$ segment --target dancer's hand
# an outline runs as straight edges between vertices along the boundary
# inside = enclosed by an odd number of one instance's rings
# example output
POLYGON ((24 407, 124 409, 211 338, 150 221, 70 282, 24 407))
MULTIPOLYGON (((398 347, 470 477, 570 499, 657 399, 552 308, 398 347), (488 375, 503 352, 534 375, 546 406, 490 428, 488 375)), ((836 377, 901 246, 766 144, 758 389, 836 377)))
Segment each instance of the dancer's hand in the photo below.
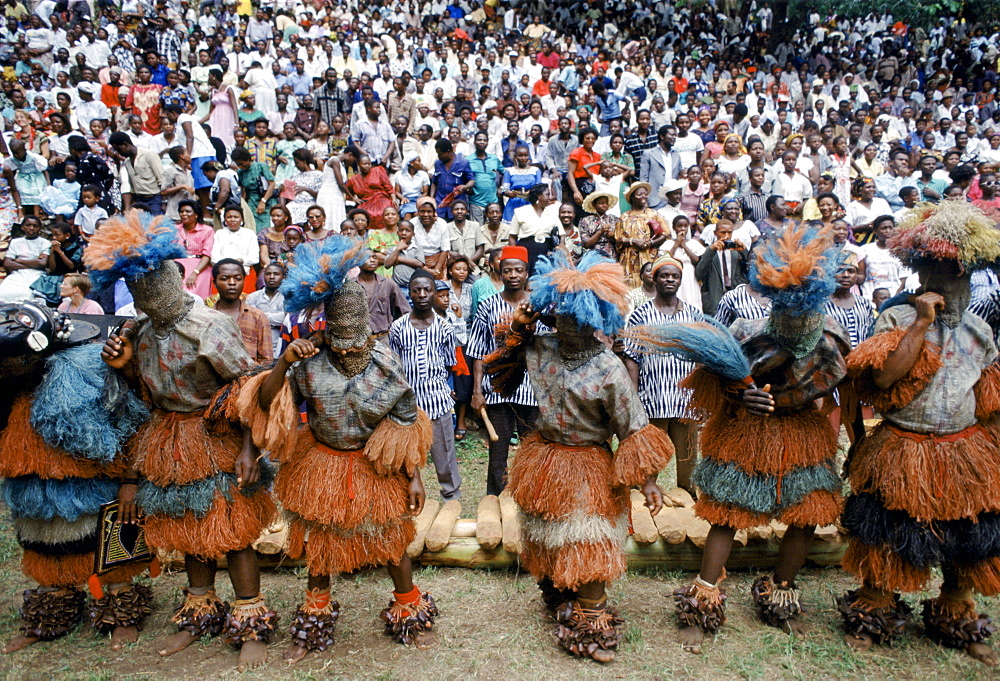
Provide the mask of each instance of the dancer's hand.
POLYGON ((299 360, 311 357, 318 353, 318 349, 311 340, 304 338, 298 338, 293 341, 284 352, 281 359, 288 364, 292 364, 299 360))
POLYGON ((945 300, 941 295, 932 292, 928 292, 915 297, 913 303, 916 309, 917 315, 917 320, 929 326, 935 322, 937 311, 943 311, 945 307, 945 300))
POLYGON ((419 470, 417 470, 411 478, 408 491, 409 499, 409 510, 411 514, 418 515, 423 509, 426 497, 419 470))
POLYGON ((535 311, 531 303, 526 301, 519 304, 513 314, 510 326, 511 331, 515 332, 519 332, 536 321, 540 317, 540 313, 535 311))
POLYGON ((663 494, 661 489, 656 482, 656 475, 652 475, 647 479, 642 488, 642 492, 646 501, 645 505, 652 516, 658 515, 663 506, 663 494))
POLYGON ((234 471, 237 477, 238 489, 243 489, 258 482, 260 475, 260 464, 257 455, 257 449, 251 442, 245 441, 242 450, 235 462, 234 471))
POLYGON ((746 409, 752 413, 765 416, 774 412, 774 402, 773 397, 770 392, 771 384, 766 384, 763 389, 750 388, 745 391, 743 397, 743 404, 746 409))
POLYGON ((103 346, 101 354, 102 360, 108 365, 116 369, 121 369, 129 362, 133 354, 133 346, 128 335, 124 334, 122 335, 112 334, 108 339, 103 346))
POLYGON ((138 508, 135 501, 138 490, 138 485, 134 483, 122 483, 119 488, 118 494, 119 506, 119 516, 122 523, 127 524, 136 524, 139 520, 138 508))

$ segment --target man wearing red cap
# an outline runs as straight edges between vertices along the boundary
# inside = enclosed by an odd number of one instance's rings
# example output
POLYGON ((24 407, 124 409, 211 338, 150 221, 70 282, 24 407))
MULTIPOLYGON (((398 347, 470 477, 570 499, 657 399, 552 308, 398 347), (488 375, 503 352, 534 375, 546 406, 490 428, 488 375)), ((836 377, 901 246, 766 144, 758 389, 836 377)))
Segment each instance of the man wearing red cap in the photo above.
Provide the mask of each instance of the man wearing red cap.
POLYGON ((521 385, 508 399, 494 392, 489 378, 483 373, 483 359, 497 348, 497 341, 494 330, 501 325, 508 325, 516 308, 529 297, 525 287, 528 276, 528 252, 524 246, 506 246, 501 251, 500 272, 503 288, 500 293, 484 300, 480 305, 472 325, 466 355, 472 359, 473 384, 472 407, 478 413, 484 406, 498 436, 497 441, 490 443, 487 485, 487 495, 498 495, 506 485, 507 462, 511 438, 516 430, 520 438, 533 431, 538 415, 537 403, 527 376, 521 385))

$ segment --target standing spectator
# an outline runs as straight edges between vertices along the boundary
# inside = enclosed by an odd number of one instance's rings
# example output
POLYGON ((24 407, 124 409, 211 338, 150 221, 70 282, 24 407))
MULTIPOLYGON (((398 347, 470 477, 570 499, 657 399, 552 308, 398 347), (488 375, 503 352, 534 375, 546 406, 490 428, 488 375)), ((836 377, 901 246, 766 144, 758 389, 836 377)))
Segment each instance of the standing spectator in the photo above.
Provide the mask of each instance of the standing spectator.
POLYGON ((452 143, 446 139, 440 139, 434 144, 438 159, 434 164, 434 171, 431 177, 431 196, 436 201, 438 215, 446 220, 452 219, 451 202, 458 198, 466 199, 466 193, 472 190, 475 185, 475 177, 467 161, 462 156, 455 153, 452 143))
POLYGON ((161 192, 164 186, 163 168, 159 157, 153 150, 136 148, 129 136, 121 132, 111 134, 109 144, 124 160, 124 168, 128 174, 133 202, 140 202, 149 207, 149 212, 159 216, 163 211, 161 192))
POLYGON ((3 161, 3 173, 12 191, 11 193, 20 215, 37 215, 43 191, 49 184, 48 163, 44 157, 28 150, 24 141, 13 138, 9 143, 10 156, 3 161))
MULTIPOLYGON (((682 168, 680 154, 673 150, 673 144, 676 137, 676 128, 671 125, 664 125, 657 132, 657 143, 650 147, 645 147, 637 161, 639 170, 639 179, 658 189, 667 183, 678 178, 682 168)), ((649 204, 652 209, 661 209, 667 203, 660 191, 656 191, 650 198, 649 204)))
POLYGON ((727 220, 722 220, 715 225, 715 240, 701 257, 695 269, 696 278, 701 282, 702 298, 702 310, 705 314, 714 316, 723 295, 746 282, 747 250, 741 241, 733 239, 733 224, 727 220))
POLYGON ((181 201, 194 198, 195 194, 194 181, 191 171, 190 158, 184 147, 176 146, 170 148, 167 152, 171 162, 163 170, 163 178, 161 194, 166 201, 163 213, 167 219, 174 221, 179 220, 178 208, 181 201))
POLYGON ((461 476, 458 468, 452 414, 454 402, 448 380, 449 370, 455 365, 457 342, 452 326, 436 313, 433 306, 436 290, 435 279, 431 273, 419 269, 411 278, 409 284, 409 295, 412 302, 412 310, 392 323, 389 334, 389 346, 400 358, 407 381, 414 391, 418 407, 422 409, 430 420, 433 432, 431 455, 437 474, 442 500, 461 499, 461 476))
POLYGON ((267 318, 269 323, 274 356, 279 356, 281 345, 281 330, 285 315, 284 304, 284 296, 279 290, 285 276, 285 269, 281 264, 274 262, 265 267, 262 271, 264 287, 249 294, 246 299, 247 304, 263 312, 267 318))
POLYGON ((618 229, 613 237, 618 251, 618 260, 625 271, 629 287, 634 288, 640 284, 640 272, 642 265, 653 260, 658 248, 665 240, 671 228, 661 216, 647 205, 651 186, 644 182, 638 182, 631 185, 626 195, 631 207, 621 215, 618 229))
POLYGON ((890 251, 887 244, 895 230, 895 221, 891 215, 883 215, 875 218, 870 222, 876 240, 861 247, 861 253, 864 264, 866 277, 861 289, 863 297, 870 299, 876 288, 887 288, 891 296, 902 291, 907 278, 911 273, 890 251))
POLYGON ((218 293, 206 299, 206 305, 228 315, 238 326, 247 352, 255 364, 265 364, 273 360, 273 343, 268 318, 264 313, 245 302, 243 298, 244 281, 246 276, 243 263, 230 258, 223 258, 212 266, 212 281, 218 293))
MULTIPOLYGON (((672 441, 675 451, 677 487, 693 492, 691 477, 696 461, 694 442, 695 431, 688 408, 692 391, 679 387, 679 383, 695 368, 695 364, 672 356, 640 352, 631 342, 625 342, 625 366, 636 389, 650 423, 661 429, 672 441)), ((667 254, 658 258, 650 267, 656 293, 654 298, 641 305, 630 314, 625 328, 642 325, 661 325, 696 322, 702 319, 701 313, 677 297, 683 278, 683 264, 667 254)))
POLYGON ((368 304, 372 336, 379 341, 388 344, 388 337, 390 328, 393 322, 409 312, 411 308, 400 288, 391 280, 377 273, 378 263, 373 253, 360 267, 356 279, 357 283, 364 289, 368 304))
POLYGON ((516 432, 520 439, 534 431, 539 410, 527 375, 521 385, 508 400, 493 391, 490 380, 483 370, 483 359, 497 349, 495 330, 500 324, 509 323, 517 306, 528 300, 528 293, 525 289, 528 275, 528 251, 521 246, 506 246, 500 256, 500 272, 503 288, 499 294, 484 299, 480 302, 471 330, 466 355, 472 359, 473 389, 471 407, 477 414, 484 408, 499 438, 490 442, 486 494, 498 495, 506 485, 507 461, 511 439, 516 432))
POLYGON ((467 160, 475 179, 475 183, 469 194, 469 212, 473 222, 480 224, 485 223, 485 210, 486 206, 498 200, 498 187, 504 168, 499 158, 486 152, 489 145, 489 134, 483 131, 478 131, 473 138, 474 152, 467 160))
POLYGON ((180 202, 178 209, 179 221, 177 226, 178 240, 187 252, 189 257, 177 260, 185 269, 184 283, 185 290, 193 293, 203 300, 210 295, 212 282, 211 255, 215 237, 215 233, 211 226, 202 223, 202 209, 199 202, 192 200, 180 202))
POLYGON ((699 312, 702 310, 702 297, 695 271, 698 264, 705 251, 705 247, 699 239, 693 237, 690 232, 690 222, 685 215, 678 215, 673 218, 671 225, 672 237, 663 242, 660 248, 660 253, 682 263, 682 277, 676 293, 677 297, 686 304, 699 312))
POLYGON ((275 193, 274 175, 265 163, 255 162, 250 152, 243 148, 237 148, 232 151, 231 156, 233 163, 238 167, 238 182, 248 205, 254 214, 258 234, 269 226, 268 209, 275 193))
POLYGON ((523 246, 528 254, 527 260, 529 277, 533 272, 538 257, 547 254, 560 245, 563 236, 559 214, 559 205, 554 199, 548 186, 544 184, 538 184, 528 189, 527 204, 514 210, 509 236, 509 245, 523 246))
POLYGON ((617 251, 614 238, 619 226, 619 218, 608 211, 619 201, 617 195, 603 192, 593 192, 586 197, 583 203, 583 210, 590 214, 580 220, 578 227, 580 241, 585 250, 594 250, 613 260, 617 260, 617 251))

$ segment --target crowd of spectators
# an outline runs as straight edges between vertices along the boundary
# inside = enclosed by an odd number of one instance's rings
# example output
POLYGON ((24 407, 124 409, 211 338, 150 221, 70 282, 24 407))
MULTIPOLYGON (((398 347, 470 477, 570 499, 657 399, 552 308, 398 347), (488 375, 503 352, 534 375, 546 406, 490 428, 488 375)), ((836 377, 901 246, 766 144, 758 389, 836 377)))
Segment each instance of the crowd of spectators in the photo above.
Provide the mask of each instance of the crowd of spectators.
MULTIPOLYGON (((475 325, 489 322, 482 303, 499 293, 512 305, 539 256, 560 249, 573 260, 594 249, 622 263, 637 311, 659 294, 651 263, 668 254, 683 264, 675 292, 685 314, 710 314, 725 322, 766 316, 769 302, 746 283, 753 246, 797 221, 832 229, 837 244, 851 253, 852 270, 828 310, 861 341, 880 300, 919 283, 885 248, 895 224, 918 202, 969 201, 999 215, 1000 113, 996 97, 1000 37, 995 28, 947 17, 930 27, 909 26, 885 15, 848 18, 807 13, 787 39, 772 47, 773 12, 755 3, 584 3, 579 0, 386 2, 205 0, 4 1, 5 24, 0 31, 0 154, 0 237, 6 250, 0 300, 35 298, 74 313, 135 314, 124 286, 105 296, 92 296, 81 258, 85 244, 106 219, 134 205, 173 221, 189 257, 178 262, 187 291, 236 319, 256 360, 265 361, 294 337, 320 329, 323 319, 285 316, 279 286, 298 245, 340 233, 365 239, 374 256, 355 276, 369 294, 373 334, 387 344, 394 323, 411 313, 410 282, 417 278, 424 312, 429 274, 435 311, 452 332, 432 336, 451 346, 474 345, 475 325), (522 246, 525 267, 504 267, 500 248, 522 246)), ((478 357, 451 354, 451 388, 458 403, 455 437, 465 436, 465 406, 484 407, 478 357)), ((974 303, 1000 288, 992 271, 974 279, 974 303)), ((662 418, 684 417, 684 400, 672 400, 662 418)), ((405 353, 409 362, 439 361, 426 353, 405 353)), ((449 471, 446 496, 459 494, 454 471, 449 471)))

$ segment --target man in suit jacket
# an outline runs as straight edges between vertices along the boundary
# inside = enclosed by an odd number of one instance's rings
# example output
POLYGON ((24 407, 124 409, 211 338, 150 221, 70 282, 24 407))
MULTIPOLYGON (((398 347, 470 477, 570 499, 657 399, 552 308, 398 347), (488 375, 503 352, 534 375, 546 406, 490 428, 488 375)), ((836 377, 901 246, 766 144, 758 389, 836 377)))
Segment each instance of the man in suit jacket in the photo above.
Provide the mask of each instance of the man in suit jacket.
POLYGON ((677 178, 681 169, 680 155, 672 151, 673 142, 676 137, 676 128, 671 125, 664 125, 658 131, 658 145, 642 152, 639 177, 640 181, 648 182, 653 188, 649 197, 649 207, 655 210, 666 204, 666 200, 660 195, 659 188, 666 182, 677 178))
POLYGON ((733 225, 727 220, 720 220, 715 226, 716 240, 702 256, 695 268, 695 275, 701 285, 702 295, 702 309, 705 314, 714 315, 720 300, 725 293, 748 281, 746 275, 748 253, 742 241, 732 239, 733 225))

